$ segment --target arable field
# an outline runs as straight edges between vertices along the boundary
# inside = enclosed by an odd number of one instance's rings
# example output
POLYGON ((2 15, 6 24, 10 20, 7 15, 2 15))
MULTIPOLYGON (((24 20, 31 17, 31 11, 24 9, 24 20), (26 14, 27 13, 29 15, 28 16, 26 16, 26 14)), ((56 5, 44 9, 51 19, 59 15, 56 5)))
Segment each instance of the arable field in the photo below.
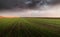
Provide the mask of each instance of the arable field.
POLYGON ((0 18, 0 37, 60 37, 60 19, 54 19, 44 18, 46 19, 42 18, 0 18))

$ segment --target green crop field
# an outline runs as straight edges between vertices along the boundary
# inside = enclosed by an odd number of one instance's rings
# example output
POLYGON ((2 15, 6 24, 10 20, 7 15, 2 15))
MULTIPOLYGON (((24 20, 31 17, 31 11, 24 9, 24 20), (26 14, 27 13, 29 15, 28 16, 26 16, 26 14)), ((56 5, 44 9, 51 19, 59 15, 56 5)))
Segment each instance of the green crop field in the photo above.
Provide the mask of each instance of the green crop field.
POLYGON ((51 19, 47 18, 49 19, 45 18, 46 19, 42 18, 0 18, 0 37, 60 37, 60 19, 51 19))

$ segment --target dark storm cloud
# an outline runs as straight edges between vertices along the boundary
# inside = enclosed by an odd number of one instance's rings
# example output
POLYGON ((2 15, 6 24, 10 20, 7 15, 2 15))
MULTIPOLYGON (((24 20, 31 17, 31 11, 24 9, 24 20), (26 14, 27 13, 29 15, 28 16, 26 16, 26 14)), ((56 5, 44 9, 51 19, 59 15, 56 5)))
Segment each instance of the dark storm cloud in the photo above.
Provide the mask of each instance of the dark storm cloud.
POLYGON ((15 8, 19 7, 17 8, 36 8, 36 6, 47 5, 48 5, 52 4, 50 5, 60 3, 60 0, 0 0, 0 9, 6 9, 15 8))
POLYGON ((60 0, 0 0, 0 16, 19 16, 19 17, 60 17, 60 5, 58 5, 58 4, 60 4, 60 0), (35 9, 37 9, 35 10, 35 9), (56 4, 57 4, 57 5, 56 4), (12 9, 11 9, 12 8, 12 9), (39 9, 38 9, 39 8, 39 9), (2 10, 3 9, 3 10, 2 10), (16 10, 15 10, 16 9, 16 10))

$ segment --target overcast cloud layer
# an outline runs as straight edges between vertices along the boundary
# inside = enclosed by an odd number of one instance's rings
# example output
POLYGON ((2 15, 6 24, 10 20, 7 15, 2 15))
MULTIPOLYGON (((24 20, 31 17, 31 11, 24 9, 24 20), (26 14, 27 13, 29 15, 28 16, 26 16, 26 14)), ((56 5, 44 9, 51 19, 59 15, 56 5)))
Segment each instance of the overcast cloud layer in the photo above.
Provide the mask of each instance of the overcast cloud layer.
POLYGON ((0 0, 0 16, 13 16, 26 17, 60 17, 60 0, 0 0))

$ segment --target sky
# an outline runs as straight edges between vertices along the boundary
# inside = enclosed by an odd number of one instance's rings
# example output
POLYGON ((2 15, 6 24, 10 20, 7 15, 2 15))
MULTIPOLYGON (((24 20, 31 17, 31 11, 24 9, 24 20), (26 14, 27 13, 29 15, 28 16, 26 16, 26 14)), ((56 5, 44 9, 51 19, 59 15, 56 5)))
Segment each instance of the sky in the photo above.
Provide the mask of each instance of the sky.
POLYGON ((28 1, 26 0, 24 1, 24 0, 21 1, 21 0, 19 0, 17 1, 17 0, 13 0, 13 1, 12 0, 6 0, 6 1, 3 0, 3 1, 1 0, 0 1, 2 1, 2 2, 0 3, 0 16, 6 16, 7 17, 7 16, 17 16, 17 17, 60 17, 60 3, 56 3, 56 1, 59 2, 59 0, 55 0, 55 2, 51 0, 48 0, 48 1, 47 0, 46 1, 45 0, 42 0, 42 1, 38 0, 38 3, 35 1, 35 2, 32 2, 31 0, 28 1), (3 3, 3 2, 5 2, 3 3), (1 4, 2 3, 2 5, 1 4), (16 4, 16 3, 18 3, 16 4), (12 1, 12 2, 11 2, 12 1), (19 1, 19 2, 18 1, 19 1), (47 2, 46 1, 47 1, 47 2), (5 4, 4 3, 5 3, 5 4), (8 3, 8 4, 7 4, 8 3), (22 4, 21 3, 22 3, 22 4))

